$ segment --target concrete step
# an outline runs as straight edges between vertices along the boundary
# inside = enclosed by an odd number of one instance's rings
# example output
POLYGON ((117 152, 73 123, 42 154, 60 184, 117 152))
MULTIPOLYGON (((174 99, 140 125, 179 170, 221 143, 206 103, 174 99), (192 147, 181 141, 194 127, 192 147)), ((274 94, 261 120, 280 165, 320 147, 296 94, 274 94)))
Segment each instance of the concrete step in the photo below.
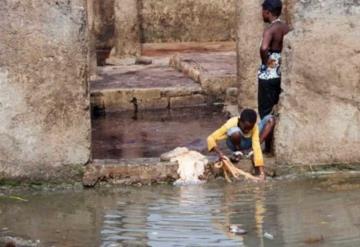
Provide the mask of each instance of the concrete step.
POLYGON ((172 109, 186 107, 190 107, 203 106, 211 103, 210 99, 204 93, 200 86, 195 85, 191 87, 177 87, 155 88, 119 88, 99 90, 93 90, 91 93, 91 104, 94 109, 108 112, 117 111, 135 110, 164 109, 172 109))
POLYGON ((91 81, 91 101, 93 109, 108 111, 114 111, 160 109, 171 109, 185 107, 191 107, 209 104, 211 100, 205 93, 201 86, 183 74, 168 66, 168 59, 158 59, 151 65, 136 65, 132 64, 126 65, 110 66, 98 68, 98 74, 97 78, 91 81))

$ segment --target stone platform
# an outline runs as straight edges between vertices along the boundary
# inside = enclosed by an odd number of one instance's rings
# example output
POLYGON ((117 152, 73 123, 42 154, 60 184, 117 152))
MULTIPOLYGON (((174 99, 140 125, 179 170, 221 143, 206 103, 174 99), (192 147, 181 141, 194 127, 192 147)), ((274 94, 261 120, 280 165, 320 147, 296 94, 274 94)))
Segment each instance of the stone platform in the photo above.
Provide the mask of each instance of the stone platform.
POLYGON ((226 88, 236 85, 236 60, 234 42, 200 43, 189 43, 149 44, 143 44, 143 55, 147 55, 152 61, 152 65, 139 65, 135 64, 135 59, 121 59, 111 58, 106 61, 109 66, 97 67, 97 77, 92 79, 90 85, 91 91, 91 101, 93 109, 100 109, 107 112, 129 110, 170 109, 208 105, 218 102, 223 103, 226 88), (190 61, 195 61, 199 68, 199 78, 194 76, 185 69, 185 64, 190 61), (182 55, 175 55, 180 51, 182 55), (172 64, 174 68, 168 66, 172 64))
POLYGON ((206 94, 222 101, 225 99, 226 89, 232 87, 237 87, 236 54, 234 51, 227 51, 225 52, 211 52, 203 53, 195 52, 191 53, 177 54, 171 57, 170 61, 170 65, 180 71, 200 84, 206 94))

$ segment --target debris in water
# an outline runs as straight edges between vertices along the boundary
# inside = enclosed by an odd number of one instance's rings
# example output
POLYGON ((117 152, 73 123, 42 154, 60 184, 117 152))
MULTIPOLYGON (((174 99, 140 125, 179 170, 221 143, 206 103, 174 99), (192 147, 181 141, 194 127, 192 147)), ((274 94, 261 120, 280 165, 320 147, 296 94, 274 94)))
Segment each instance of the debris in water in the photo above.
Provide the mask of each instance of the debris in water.
POLYGON ((152 64, 152 59, 148 57, 144 57, 142 55, 141 57, 137 57, 135 63, 135 64, 142 65, 148 65, 152 64))
POLYGON ((240 235, 246 234, 248 232, 244 229, 243 229, 241 224, 234 224, 229 226, 229 231, 232 233, 240 235))
POLYGON ((264 235, 265 238, 272 240, 274 239, 274 236, 271 234, 267 232, 265 232, 264 235))
POLYGON ((324 241, 324 239, 323 235, 318 236, 320 237, 310 237, 305 240, 304 239, 304 243, 309 244, 315 244, 320 243, 324 241))
POLYGON ((177 162, 179 166, 177 171, 180 177, 179 179, 174 182, 174 185, 180 185, 197 184, 204 183, 198 178, 204 175, 205 167, 208 163, 207 158, 198 152, 189 150, 183 147, 179 147, 161 156, 161 160, 169 160, 172 162, 177 162))
POLYGON ((35 247, 39 246, 40 242, 39 240, 37 241, 28 240, 17 237, 6 236, 4 237, 0 237, 0 246, 2 246, 1 244, 5 243, 5 246, 10 246, 8 247, 16 246, 20 246, 35 247))
POLYGON ((18 196, 7 196, 1 195, 0 198, 10 199, 15 200, 26 202, 27 202, 29 201, 25 199, 18 196))

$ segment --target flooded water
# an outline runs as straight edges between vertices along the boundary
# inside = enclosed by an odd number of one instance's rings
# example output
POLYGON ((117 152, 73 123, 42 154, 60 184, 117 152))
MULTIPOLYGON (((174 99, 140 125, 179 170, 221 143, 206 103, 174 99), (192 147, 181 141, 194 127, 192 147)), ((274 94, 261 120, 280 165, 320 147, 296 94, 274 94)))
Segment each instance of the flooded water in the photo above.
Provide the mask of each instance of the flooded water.
POLYGON ((264 185, 245 184, 239 183, 229 184, 219 181, 196 186, 178 187, 167 185, 137 188, 129 187, 59 192, 29 192, 15 194, 28 201, 0 197, 0 235, 8 235, 40 241, 40 246, 101 246, 105 247, 126 246, 254 246, 258 247, 299 246, 360 246, 360 177, 337 175, 328 177, 291 180, 270 180, 264 185), (242 237, 227 232, 229 224, 240 224, 249 232, 242 237))
POLYGON ((223 124, 226 120, 225 114, 222 112, 222 108, 211 107, 211 108, 200 107, 198 108, 186 108, 174 110, 166 110, 148 111, 140 112, 136 115, 132 112, 125 112, 111 113, 93 120, 93 138, 92 142, 93 146, 93 158, 98 159, 136 158, 143 157, 158 157, 163 153, 180 146, 185 146, 191 149, 202 152, 206 150, 206 137, 223 124))

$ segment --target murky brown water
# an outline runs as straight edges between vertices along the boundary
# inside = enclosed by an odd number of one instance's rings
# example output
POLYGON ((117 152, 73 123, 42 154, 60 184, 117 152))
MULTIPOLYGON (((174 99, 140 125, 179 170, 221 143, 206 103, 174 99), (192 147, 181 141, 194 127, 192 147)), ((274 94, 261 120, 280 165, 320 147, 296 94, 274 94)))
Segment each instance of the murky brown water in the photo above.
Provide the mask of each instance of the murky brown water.
POLYGON ((158 157, 163 153, 180 146, 185 146, 198 151, 205 152, 206 148, 206 137, 227 120, 221 108, 212 107, 210 108, 187 108, 175 110, 150 111, 140 112, 135 117, 133 112, 123 112, 108 114, 104 117, 100 117, 93 120, 93 138, 92 142, 93 146, 93 158, 98 159, 137 158, 142 157, 158 157))
POLYGON ((106 189, 44 193, 18 193, 17 195, 29 201, 25 202, 14 199, 0 199, 0 235, 13 235, 35 240, 40 240, 41 246, 192 246, 266 246, 270 247, 287 246, 360 246, 360 177, 338 175, 320 178, 289 180, 277 180, 269 181, 264 185, 242 184, 226 184, 220 181, 197 186, 175 187, 169 185, 137 188, 129 187, 106 189), (228 233, 228 224, 241 224, 249 232, 242 237, 228 233))

